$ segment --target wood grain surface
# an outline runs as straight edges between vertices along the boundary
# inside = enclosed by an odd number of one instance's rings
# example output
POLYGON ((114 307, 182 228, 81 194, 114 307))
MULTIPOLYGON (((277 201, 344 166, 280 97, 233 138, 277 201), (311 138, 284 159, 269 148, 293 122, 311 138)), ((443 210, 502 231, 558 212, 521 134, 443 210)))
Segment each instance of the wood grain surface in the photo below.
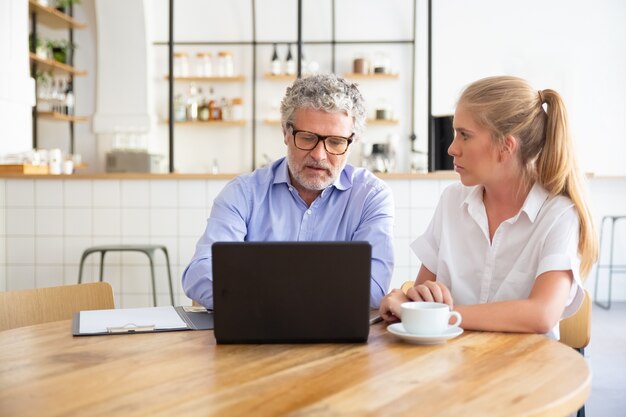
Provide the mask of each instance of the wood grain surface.
POLYGON ((564 416, 577 410, 590 394, 591 372, 582 356, 565 345, 538 335, 468 332, 441 345, 424 346, 407 344, 388 333, 383 323, 371 326, 368 344, 248 345, 216 345, 212 331, 186 331, 165 333, 82 337, 71 337, 71 321, 59 321, 0 332, 0 415, 5 416, 293 416, 564 416))

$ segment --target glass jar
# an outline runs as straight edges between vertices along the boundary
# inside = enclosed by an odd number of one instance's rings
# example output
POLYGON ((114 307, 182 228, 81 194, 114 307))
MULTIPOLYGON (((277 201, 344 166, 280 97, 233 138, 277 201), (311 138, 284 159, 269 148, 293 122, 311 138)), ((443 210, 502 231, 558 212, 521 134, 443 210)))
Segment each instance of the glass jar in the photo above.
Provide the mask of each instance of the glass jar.
POLYGON ((390 60, 387 54, 383 52, 377 52, 374 57, 372 67, 373 67, 371 72, 377 74, 390 74, 390 60))
POLYGON ((234 66, 233 59, 231 51, 219 51, 218 54, 218 76, 223 77, 234 77, 234 66))
POLYGON ((188 57, 187 53, 183 52, 178 52, 174 54, 174 67, 173 71, 174 73, 174 77, 189 77, 189 70, 188 57))
POLYGON ((382 99, 378 99, 375 108, 375 120, 392 120, 392 112, 389 103, 386 99, 380 98, 382 99))
POLYGON ((236 97, 231 100, 230 118, 234 121, 239 121, 244 119, 243 103, 243 99, 239 97, 236 97))
POLYGON ((354 59, 353 62, 353 73, 358 74, 368 74, 369 72, 369 62, 366 57, 362 54, 357 54, 354 59))
POLYGON ((199 77, 208 77, 212 76, 211 54, 207 52, 199 52, 196 56, 196 75, 199 77))

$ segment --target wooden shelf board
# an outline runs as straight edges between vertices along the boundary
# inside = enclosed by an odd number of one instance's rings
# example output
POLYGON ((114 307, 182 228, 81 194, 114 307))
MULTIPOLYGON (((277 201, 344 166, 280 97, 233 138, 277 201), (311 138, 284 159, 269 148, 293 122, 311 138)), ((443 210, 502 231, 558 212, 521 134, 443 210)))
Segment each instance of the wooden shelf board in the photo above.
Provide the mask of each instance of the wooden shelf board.
POLYGON ((399 79, 400 75, 396 73, 396 74, 373 73, 366 74, 352 73, 347 73, 343 76, 346 78, 357 79, 399 79))
POLYGON ((52 69, 61 71, 72 74, 75 76, 87 76, 87 71, 78 70, 73 67, 69 65, 58 62, 54 60, 46 59, 39 58, 35 53, 29 52, 30 60, 38 64, 52 69))
POLYGON ((244 126, 247 122, 244 120, 237 120, 229 121, 217 120, 213 120, 203 121, 199 120, 197 121, 193 121, 175 122, 174 125, 204 125, 227 126, 244 126))
POLYGON ((39 175, 43 175, 48 174, 48 165, 16 164, 0 164, 0 173, 5 174, 11 173, 14 174, 22 174, 39 175))
POLYGON ((271 125, 279 125, 281 124, 281 120, 277 119, 264 119, 264 124, 271 125))
POLYGON ((269 80, 277 80, 292 81, 296 79, 296 75, 292 75, 282 74, 277 75, 269 73, 265 73, 264 75, 264 79, 269 80))
MULTIPOLYGON (((197 77, 195 76, 183 77, 174 77, 174 81, 189 82, 241 82, 245 81, 245 76, 241 75, 231 76, 227 77, 223 76, 197 77)), ((163 79, 167 80, 169 79, 169 75, 165 75, 163 79)))
POLYGON ((367 119, 366 123, 369 125, 398 125, 400 120, 396 119, 391 119, 387 120, 381 119, 367 119))
POLYGON ((64 28, 83 29, 87 27, 87 25, 74 19, 74 18, 55 9, 56 8, 41 5, 35 0, 29 0, 29 12, 37 14, 38 20, 45 25, 54 28, 64 28))
POLYGON ((71 116, 56 112, 39 112, 38 117, 42 119, 53 120, 64 121, 83 122, 87 122, 90 118, 87 116, 71 116))

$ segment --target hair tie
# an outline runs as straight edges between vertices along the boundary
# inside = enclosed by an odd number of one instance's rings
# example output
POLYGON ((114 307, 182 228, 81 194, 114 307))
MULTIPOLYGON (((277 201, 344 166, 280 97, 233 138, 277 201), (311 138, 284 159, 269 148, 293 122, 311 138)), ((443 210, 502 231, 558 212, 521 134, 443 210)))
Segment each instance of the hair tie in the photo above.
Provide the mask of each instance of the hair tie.
POLYGON ((540 103, 541 106, 544 102, 544 99, 542 93, 542 91, 540 90, 538 90, 538 94, 540 103))

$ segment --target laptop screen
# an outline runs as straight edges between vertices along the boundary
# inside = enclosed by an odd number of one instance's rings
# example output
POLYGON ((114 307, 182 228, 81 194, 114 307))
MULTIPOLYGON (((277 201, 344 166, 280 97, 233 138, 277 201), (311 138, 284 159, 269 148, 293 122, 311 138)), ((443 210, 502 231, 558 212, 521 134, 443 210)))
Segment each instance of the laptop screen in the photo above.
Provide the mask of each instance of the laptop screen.
POLYGON ((325 342, 362 342, 367 340, 369 325, 371 246, 366 242, 216 242, 212 247, 215 336, 218 343, 302 343, 325 342))

